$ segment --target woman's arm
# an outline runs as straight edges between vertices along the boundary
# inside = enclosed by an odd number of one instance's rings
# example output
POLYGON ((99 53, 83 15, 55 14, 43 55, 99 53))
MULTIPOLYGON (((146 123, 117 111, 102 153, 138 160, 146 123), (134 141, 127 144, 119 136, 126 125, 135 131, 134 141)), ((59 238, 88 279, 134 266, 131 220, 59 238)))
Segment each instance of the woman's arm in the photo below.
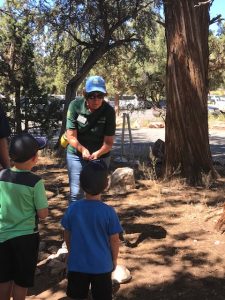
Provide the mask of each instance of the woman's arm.
POLYGON ((114 140, 114 136, 105 136, 104 138, 102 147, 98 150, 94 152, 90 155, 90 159, 92 160, 96 159, 100 157, 104 154, 109 152, 112 148, 114 140))
POLYGON ((120 242, 119 238, 119 234, 115 234, 110 236, 110 243, 112 255, 113 264, 114 268, 115 269, 117 265, 117 261, 119 250, 119 246, 120 242))
POLYGON ((10 166, 10 162, 8 150, 8 142, 6 138, 0 138, 0 162, 3 168, 9 168, 10 166))
POLYGON ((83 159, 90 159, 90 152, 84 146, 80 144, 77 138, 77 130, 67 129, 66 133, 67 139, 70 145, 77 149, 82 155, 83 159))

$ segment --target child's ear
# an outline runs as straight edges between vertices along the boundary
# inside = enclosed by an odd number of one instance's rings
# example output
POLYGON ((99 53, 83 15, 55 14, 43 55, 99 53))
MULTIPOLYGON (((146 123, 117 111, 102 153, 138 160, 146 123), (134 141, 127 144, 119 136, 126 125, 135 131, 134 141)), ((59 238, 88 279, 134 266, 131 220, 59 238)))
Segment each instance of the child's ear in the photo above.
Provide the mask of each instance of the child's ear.
POLYGON ((106 191, 110 188, 110 184, 111 182, 110 177, 107 177, 107 178, 104 190, 106 190, 106 191))
POLYGON ((32 157, 32 161, 35 162, 38 160, 38 152, 32 157))

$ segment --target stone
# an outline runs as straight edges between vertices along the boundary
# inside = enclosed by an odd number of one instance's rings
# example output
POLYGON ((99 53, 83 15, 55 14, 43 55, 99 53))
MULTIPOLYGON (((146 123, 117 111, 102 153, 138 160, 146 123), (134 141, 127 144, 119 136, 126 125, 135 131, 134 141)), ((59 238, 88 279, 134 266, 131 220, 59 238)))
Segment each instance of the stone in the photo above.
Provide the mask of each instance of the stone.
POLYGON ((43 251, 40 251, 38 255, 38 261, 41 261, 45 259, 49 256, 49 254, 43 251))
POLYGON ((43 251, 46 247, 46 243, 43 241, 41 241, 39 245, 39 251, 43 251))
POLYGON ((115 270, 112 273, 112 280, 114 280, 120 283, 125 283, 131 280, 132 277, 130 271, 123 265, 117 265, 115 270))
POLYGON ((58 249, 58 247, 54 245, 53 245, 48 248, 48 252, 53 254, 57 253, 58 249))
POLYGON ((160 139, 157 139, 152 148, 152 154, 157 158, 161 160, 163 160, 165 152, 165 142, 160 139))
POLYGON ((117 168, 113 173, 111 176, 110 189, 119 194, 122 194, 126 193, 131 190, 129 189, 133 189, 135 188, 135 184, 134 173, 133 169, 128 167, 123 167, 125 168, 117 168))
POLYGON ((47 265, 51 267, 51 272, 50 270, 51 275, 56 275, 62 273, 66 270, 66 264, 60 261, 55 259, 56 260, 52 260, 51 263, 50 263, 47 265))

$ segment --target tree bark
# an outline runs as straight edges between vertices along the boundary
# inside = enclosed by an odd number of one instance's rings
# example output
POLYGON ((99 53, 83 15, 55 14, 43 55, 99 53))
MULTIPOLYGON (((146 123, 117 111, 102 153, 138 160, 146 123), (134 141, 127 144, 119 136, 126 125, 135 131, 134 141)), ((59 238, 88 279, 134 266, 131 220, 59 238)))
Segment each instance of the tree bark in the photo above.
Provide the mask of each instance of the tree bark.
POLYGON ((21 86, 20 81, 19 83, 16 79, 15 82, 15 113, 16 129, 16 133, 20 133, 22 132, 21 121, 20 104, 20 92, 21 86))
POLYGON ((215 172, 213 166, 209 144, 208 127, 208 112, 207 105, 208 83, 208 62, 209 58, 208 41, 209 17, 209 4, 199 6, 195 6, 200 1, 188 0, 164 0, 165 21, 166 27, 167 57, 167 77, 166 81, 167 99, 166 129, 165 142, 165 165, 164 174, 166 178, 179 174, 180 177, 185 178, 190 185, 202 185, 202 174, 210 174, 215 177, 215 172))

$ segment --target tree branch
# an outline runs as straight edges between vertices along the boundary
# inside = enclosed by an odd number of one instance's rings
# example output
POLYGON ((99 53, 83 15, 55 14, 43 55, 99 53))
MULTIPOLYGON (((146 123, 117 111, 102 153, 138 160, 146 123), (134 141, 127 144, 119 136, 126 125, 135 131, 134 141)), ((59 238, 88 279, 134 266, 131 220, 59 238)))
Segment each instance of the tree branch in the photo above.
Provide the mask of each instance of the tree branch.
POLYGON ((9 12, 5 10, 0 8, 0 13, 7 14, 5 15, 11 16, 9 12))
POLYGON ((210 20, 209 25, 216 23, 219 21, 225 20, 222 18, 221 19, 222 15, 220 14, 218 15, 212 19, 210 20))
POLYGON ((156 20, 156 22, 165 28, 165 22, 159 21, 161 20, 156 20))
POLYGON ((198 4, 194 5, 194 7, 198 7, 204 5, 209 4, 213 1, 211 0, 207 0, 209 1, 199 2, 198 4))
POLYGON ((126 39, 118 40, 112 44, 109 45, 108 48, 109 49, 111 50, 117 47, 119 47, 125 44, 126 43, 137 42, 140 40, 136 38, 128 38, 126 39))

